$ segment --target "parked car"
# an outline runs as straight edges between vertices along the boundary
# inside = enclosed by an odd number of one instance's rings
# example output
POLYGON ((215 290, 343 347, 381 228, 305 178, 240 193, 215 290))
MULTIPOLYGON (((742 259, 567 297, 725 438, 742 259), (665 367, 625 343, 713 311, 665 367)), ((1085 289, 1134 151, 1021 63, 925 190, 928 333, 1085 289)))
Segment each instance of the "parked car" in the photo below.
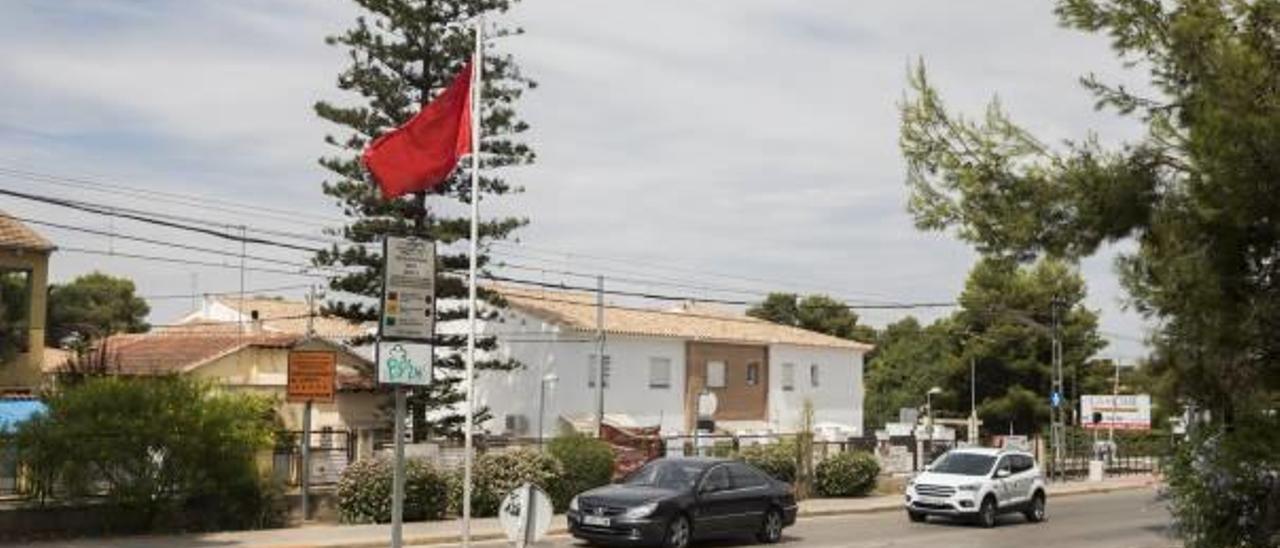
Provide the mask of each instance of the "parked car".
POLYGON ((783 528, 792 525, 796 519, 797 507, 791 486, 773 479, 755 467, 739 461, 704 458, 665 458, 652 461, 617 483, 583 492, 571 500, 567 518, 572 536, 594 543, 657 546, 684 548, 695 539, 736 535, 755 535, 760 542, 773 543, 780 541, 783 528))
POLYGON ((1024 452, 985 448, 964 448, 948 451, 908 484, 905 496, 905 507, 910 520, 914 522, 923 522, 931 515, 954 517, 972 520, 985 527, 993 527, 999 514, 1021 512, 1031 522, 1042 522, 1046 516, 1046 495, 1043 476, 1032 455, 1024 452))

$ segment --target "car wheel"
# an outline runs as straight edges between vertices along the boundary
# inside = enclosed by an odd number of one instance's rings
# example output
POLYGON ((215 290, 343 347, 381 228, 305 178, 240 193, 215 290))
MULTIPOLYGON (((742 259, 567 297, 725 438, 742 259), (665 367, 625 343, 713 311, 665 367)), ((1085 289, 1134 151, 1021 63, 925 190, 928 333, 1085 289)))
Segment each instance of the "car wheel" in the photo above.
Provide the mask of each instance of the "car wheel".
POLYGON ((997 511, 995 499, 989 496, 983 500, 976 518, 978 525, 985 528, 993 528, 996 524, 996 519, 997 511))
POLYGON ((1043 522, 1046 518, 1046 503, 1044 494, 1038 491, 1033 497, 1030 506, 1024 513, 1027 520, 1034 523, 1043 522))
POLYGON ((663 546, 666 548, 685 548, 689 545, 691 538, 691 531, 689 521, 683 516, 679 515, 672 519, 667 528, 663 546))
POLYGON ((782 534, 783 525, 783 521, 781 513, 775 509, 771 509, 765 515, 762 524, 761 529, 757 534, 757 540, 762 543, 769 544, 780 542, 782 534))
POLYGON ((907 511, 908 516, 910 521, 917 523, 925 522, 927 519, 927 515, 919 512, 907 511))

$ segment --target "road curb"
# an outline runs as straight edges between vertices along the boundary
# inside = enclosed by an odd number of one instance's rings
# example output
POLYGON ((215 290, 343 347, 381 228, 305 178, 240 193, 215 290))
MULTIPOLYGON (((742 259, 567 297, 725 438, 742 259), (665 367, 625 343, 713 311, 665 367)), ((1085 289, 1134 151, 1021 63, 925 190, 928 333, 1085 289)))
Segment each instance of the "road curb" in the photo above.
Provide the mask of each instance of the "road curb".
MULTIPOLYGON (((875 514, 897 511, 903 508, 900 502, 886 502, 885 504, 856 508, 838 508, 808 511, 801 511, 797 514, 798 519, 828 517, 846 515, 875 514)), ((1100 494, 1153 487, 1157 482, 1153 480, 1139 484, 1111 485, 1086 488, 1059 493, 1050 493, 1050 496, 1058 498, 1092 494, 1100 494)), ((426 546, 461 543, 461 535, 454 533, 449 534, 427 535, 404 538, 404 546, 426 546)), ((491 541, 505 538, 504 534, 495 531, 471 534, 472 541, 491 541)), ((345 543, 341 545, 353 548, 379 548, 387 545, 386 540, 345 543)), ((317 544, 272 544, 270 548, 323 548, 329 545, 317 544)), ((566 527, 559 527, 548 530, 547 536, 566 536, 569 532, 566 527)))

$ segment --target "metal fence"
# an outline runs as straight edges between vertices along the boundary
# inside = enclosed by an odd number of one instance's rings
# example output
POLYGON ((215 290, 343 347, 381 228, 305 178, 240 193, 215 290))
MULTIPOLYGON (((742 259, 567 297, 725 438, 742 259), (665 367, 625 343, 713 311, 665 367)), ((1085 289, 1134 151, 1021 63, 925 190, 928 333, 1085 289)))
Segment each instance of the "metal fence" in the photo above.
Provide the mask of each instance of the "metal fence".
MULTIPOLYGON (((312 485, 320 486, 336 484, 343 470, 356 459, 354 437, 350 431, 322 429, 311 433, 309 441, 311 480, 312 485)), ((272 454, 272 476, 290 487, 301 485, 302 471, 302 445, 304 434, 300 431, 277 432, 277 442, 272 454)))

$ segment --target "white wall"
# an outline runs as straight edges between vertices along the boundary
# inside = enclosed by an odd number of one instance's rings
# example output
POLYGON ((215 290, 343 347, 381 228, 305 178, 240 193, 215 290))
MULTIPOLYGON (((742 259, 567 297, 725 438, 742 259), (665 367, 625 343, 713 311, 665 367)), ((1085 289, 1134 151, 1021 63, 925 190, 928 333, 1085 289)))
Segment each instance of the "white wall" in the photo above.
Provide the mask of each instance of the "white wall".
MULTIPOLYGON (((523 415, 528 418, 529 436, 537 436, 539 382, 547 373, 554 372, 558 379, 554 389, 547 392, 544 431, 547 436, 555 435, 556 416, 594 416, 596 405, 596 390, 588 386, 589 359, 597 350, 591 334, 573 332, 561 333, 558 327, 512 309, 503 311, 503 321, 486 324, 486 334, 500 334, 500 353, 524 363, 524 369, 507 372, 480 372, 476 387, 477 402, 490 408, 494 418, 484 426, 489 432, 502 433, 505 426, 505 414, 523 415)), ((678 433, 683 426, 685 361, 685 344, 683 340, 651 337, 608 336, 605 353, 611 358, 610 377, 605 393, 605 412, 610 415, 625 415, 638 426, 662 425, 664 432, 678 433), (671 365, 670 386, 666 388, 649 388, 649 362, 654 357, 670 359, 671 365)))
POLYGON ((815 413, 814 424, 833 423, 846 427, 855 437, 862 433, 864 391, 862 352, 851 349, 808 347, 776 344, 769 347, 770 372, 769 407, 770 424, 776 432, 794 432, 801 425, 803 406, 806 399, 813 401, 815 413), (783 390, 783 368, 786 363, 795 364, 794 389, 790 391, 783 390), (819 370, 819 386, 813 387, 809 367, 817 363, 819 370))

